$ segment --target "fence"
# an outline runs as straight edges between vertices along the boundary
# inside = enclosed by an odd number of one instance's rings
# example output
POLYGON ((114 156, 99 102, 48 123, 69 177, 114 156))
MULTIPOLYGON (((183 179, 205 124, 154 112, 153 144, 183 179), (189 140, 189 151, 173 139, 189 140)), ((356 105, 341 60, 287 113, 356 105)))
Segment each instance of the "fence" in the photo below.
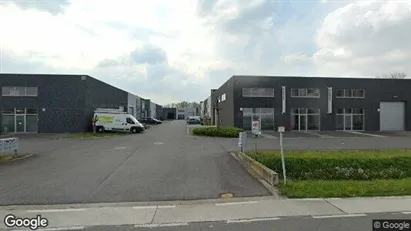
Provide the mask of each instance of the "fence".
POLYGON ((5 154, 13 154, 11 153, 17 154, 18 150, 18 140, 19 142, 18 138, 14 137, 12 138, 6 138, 0 139, 0 155, 5 154))

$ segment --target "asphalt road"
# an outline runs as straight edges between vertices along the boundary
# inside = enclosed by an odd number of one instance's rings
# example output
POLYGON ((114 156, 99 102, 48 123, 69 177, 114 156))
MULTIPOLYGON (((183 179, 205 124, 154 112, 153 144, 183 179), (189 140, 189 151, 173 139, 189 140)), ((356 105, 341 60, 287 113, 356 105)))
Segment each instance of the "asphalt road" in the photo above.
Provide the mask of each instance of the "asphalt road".
POLYGON ((276 220, 266 221, 258 221, 256 220, 248 222, 233 223, 221 222, 206 222, 178 225, 180 224, 169 224, 174 226, 154 227, 115 226, 106 226, 94 227, 83 229, 87 231, 146 231, 150 230, 155 231, 167 231, 171 230, 186 231, 201 231, 205 230, 218 231, 252 231, 256 230, 261 231, 312 231, 371 231, 373 227, 373 219, 408 219, 408 223, 411 223, 411 215, 407 215, 401 214, 397 215, 387 214, 369 214, 368 216, 358 217, 353 217, 325 218, 317 219, 308 217, 300 218, 293 218, 293 217, 276 220))
POLYGON ((27 159, 2 165, 0 169, 0 205, 85 203, 100 202, 125 202, 204 199, 219 198, 222 193, 233 193, 235 197, 258 196, 270 195, 268 191, 253 178, 213 139, 194 137, 187 134, 185 121, 172 121, 153 127, 145 133, 105 139, 82 140, 62 139, 57 140, 47 139, 31 139, 26 141, 22 140, 22 151, 37 154, 27 159))

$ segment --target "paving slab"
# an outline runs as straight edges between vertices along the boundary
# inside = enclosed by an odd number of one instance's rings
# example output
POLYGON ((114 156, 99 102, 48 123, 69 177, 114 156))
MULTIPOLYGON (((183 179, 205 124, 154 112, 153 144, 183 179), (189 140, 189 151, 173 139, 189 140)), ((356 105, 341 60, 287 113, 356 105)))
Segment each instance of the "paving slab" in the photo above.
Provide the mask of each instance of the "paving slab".
POLYGON ((191 206, 184 206, 173 208, 158 209, 153 222, 156 223, 184 222, 218 221, 219 220, 252 218, 265 217, 288 216, 316 215, 339 214, 344 213, 325 201, 300 201, 278 200, 270 200, 268 201, 241 203, 223 205, 191 206))
MULTIPOLYGON (((0 215, 3 219, 8 214, 12 214, 18 217, 35 217, 40 214, 44 218, 48 219, 50 225, 46 228, 60 227, 81 226, 112 225, 139 224, 146 224, 151 223, 156 211, 156 207, 146 207, 139 209, 135 209, 132 207, 107 207, 105 208, 100 208, 76 209, 54 210, 40 210, 0 211, 0 215)), ((0 228, 6 228, 5 224, 0 222, 0 228)))
POLYGON ((401 198, 360 198, 338 199, 327 199, 328 203, 329 202, 343 211, 347 213, 371 213, 388 212, 386 211, 394 212, 398 212, 411 211, 411 198, 407 197, 401 198))

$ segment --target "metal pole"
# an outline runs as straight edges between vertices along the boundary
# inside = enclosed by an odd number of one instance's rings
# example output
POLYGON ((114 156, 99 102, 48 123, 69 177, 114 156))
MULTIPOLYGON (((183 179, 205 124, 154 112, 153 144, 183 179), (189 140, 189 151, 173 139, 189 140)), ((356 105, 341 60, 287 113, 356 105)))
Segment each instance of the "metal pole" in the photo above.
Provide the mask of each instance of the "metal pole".
POLYGON ((280 132, 280 142, 281 156, 282 162, 283 176, 284 184, 286 184, 286 176, 285 161, 283 146, 283 132, 280 132))

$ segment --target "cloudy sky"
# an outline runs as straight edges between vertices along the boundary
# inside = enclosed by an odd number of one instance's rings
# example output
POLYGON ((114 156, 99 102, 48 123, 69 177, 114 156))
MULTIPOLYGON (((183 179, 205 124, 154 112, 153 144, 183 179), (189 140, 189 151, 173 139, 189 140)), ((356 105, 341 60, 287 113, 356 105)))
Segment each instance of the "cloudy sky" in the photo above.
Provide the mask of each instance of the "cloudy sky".
POLYGON ((220 0, 41 0, 0 0, 0 19, 1 73, 62 73, 87 74, 138 95, 151 99, 155 102, 161 104, 184 100, 204 100, 209 94, 211 88, 217 88, 234 74, 325 76, 373 76, 395 71, 411 74, 411 0, 360 1, 356 0, 220 0))

